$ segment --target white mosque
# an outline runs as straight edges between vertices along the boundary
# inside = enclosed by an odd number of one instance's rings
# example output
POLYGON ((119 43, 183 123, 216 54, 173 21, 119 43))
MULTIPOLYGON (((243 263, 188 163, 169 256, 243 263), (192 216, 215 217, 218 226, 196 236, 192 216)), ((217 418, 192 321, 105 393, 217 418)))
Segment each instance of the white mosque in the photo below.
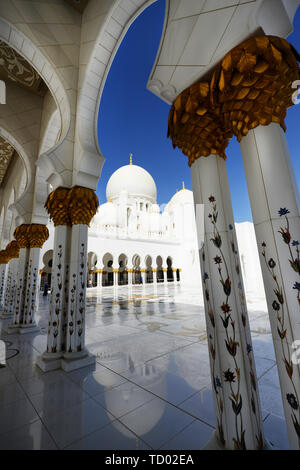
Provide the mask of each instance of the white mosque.
MULTIPOLYGON (((88 241, 88 287, 107 287, 111 286, 164 283, 168 282, 179 283, 189 286, 196 286, 201 290, 201 274, 198 250, 203 241, 197 237, 193 192, 185 188, 183 181, 182 189, 176 192, 167 204, 160 207, 157 203, 157 188, 153 177, 143 167, 133 164, 131 153, 129 164, 121 167, 112 174, 106 186, 107 202, 99 206, 96 214, 90 223, 88 241)), ((249 297, 264 298, 263 286, 253 224, 249 222, 236 224, 245 289, 249 297)), ((49 221, 49 238, 42 248, 40 271, 42 290, 46 281, 50 289, 51 283, 54 231, 54 225, 49 221)), ((201 206, 199 212, 196 217, 201 217, 201 206)))
MULTIPOLYGON (((130 156, 130 164, 121 167, 113 173, 107 184, 106 190, 107 202, 99 206, 96 214, 92 220, 89 228, 88 247, 88 266, 89 280, 88 285, 102 287, 115 285, 138 284, 169 282, 182 282, 186 284, 200 284, 200 269, 197 238, 193 202, 193 193, 182 184, 182 189, 176 193, 162 211, 157 203, 157 190, 155 182, 151 175, 143 168, 132 163, 132 156, 130 156)), ((48 226, 50 235, 43 248, 41 259, 41 287, 47 278, 48 286, 51 281, 53 246, 54 228, 50 221, 48 226)))

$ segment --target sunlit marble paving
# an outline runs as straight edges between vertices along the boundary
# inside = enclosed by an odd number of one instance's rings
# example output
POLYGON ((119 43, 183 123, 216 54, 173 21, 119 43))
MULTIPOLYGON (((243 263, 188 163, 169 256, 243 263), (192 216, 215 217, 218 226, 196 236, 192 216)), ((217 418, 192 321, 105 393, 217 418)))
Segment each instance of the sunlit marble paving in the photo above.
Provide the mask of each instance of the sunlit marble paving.
MULTIPOLYGON (((69 373, 58 371, 43 373, 35 366, 36 357, 45 350, 47 315, 49 299, 41 296, 38 317, 41 332, 22 336, 1 334, 1 338, 6 341, 7 366, 0 369, 0 449, 181 449, 201 449, 208 440, 215 426, 212 399, 204 316, 201 298, 197 290, 176 285, 135 286, 129 291, 127 287, 95 289, 87 289, 86 343, 89 350, 97 356, 96 366, 83 368, 69 373)), ((253 343, 259 380, 266 437, 276 448, 288 449, 288 443, 268 318, 264 308, 264 303, 251 301, 249 305, 253 343)))

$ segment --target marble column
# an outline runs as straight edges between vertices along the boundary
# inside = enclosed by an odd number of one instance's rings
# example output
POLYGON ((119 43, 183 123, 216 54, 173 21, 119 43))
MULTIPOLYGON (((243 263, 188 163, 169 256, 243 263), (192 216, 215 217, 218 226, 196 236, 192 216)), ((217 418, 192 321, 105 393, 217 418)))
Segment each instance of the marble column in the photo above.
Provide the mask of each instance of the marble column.
POLYGON ((293 359, 296 345, 300 338, 300 199, 285 134, 279 124, 271 123, 267 126, 259 126, 248 132, 247 136, 243 137, 240 144, 242 153, 255 230, 265 289, 274 344, 288 434, 291 448, 300 449, 300 375, 299 360, 293 359))
POLYGON ((102 283, 103 271, 104 270, 100 269, 98 270, 97 271, 97 288, 102 288, 102 283))
POLYGON ((146 283, 147 277, 147 269, 145 268, 141 268, 140 272, 141 272, 142 283, 144 287, 145 286, 147 282, 146 283))
POLYGON ((17 332, 20 323, 23 319, 23 313, 25 297, 26 289, 26 282, 28 266, 28 248, 20 248, 16 282, 16 292, 14 304, 14 309, 12 321, 8 328, 6 332, 9 334, 17 332))
POLYGON ((25 297, 26 289, 26 282, 28 267, 29 252, 28 241, 28 224, 22 224, 15 229, 14 236, 18 243, 20 249, 19 256, 17 277, 16 286, 16 294, 14 308, 14 314, 13 319, 11 324, 8 328, 8 333, 15 333, 18 328, 21 321, 23 321, 23 313, 25 297))
POLYGON ((39 273, 40 251, 43 245, 49 236, 48 228, 42 224, 33 224, 35 223, 29 225, 28 230, 28 242, 29 248, 28 265, 26 279, 26 288, 23 313, 19 321, 19 334, 27 333, 40 330, 36 324, 35 316, 38 306, 39 273))
POLYGON ((66 333, 66 349, 63 356, 62 366, 64 370, 68 371, 77 368, 77 361, 80 360, 80 367, 94 363, 94 357, 90 357, 85 347, 85 321, 86 299, 86 284, 87 248, 88 224, 77 224, 72 226, 70 260, 68 295, 67 324, 66 333))
POLYGON ((18 266, 19 249, 17 241, 14 240, 8 244, 5 250, 9 258, 7 280, 5 295, 5 301, 4 308, 1 315, 1 319, 9 319, 13 317, 14 307, 16 292, 16 286, 18 266))
MULTIPOLYGON (((208 448, 247 449, 261 449, 265 445, 254 359, 251 342, 251 338, 234 224, 225 160, 217 155, 211 155, 207 158, 201 157, 194 161, 191 167, 193 191, 195 204, 205 204, 204 233, 204 246, 200 251, 200 257, 210 360, 213 394, 217 428, 208 448)), ((204 229, 201 226, 196 228, 200 231, 204 229)))
POLYGON ((28 268, 29 255, 29 251, 28 232, 29 224, 22 224, 15 229, 14 236, 18 242, 18 246, 20 249, 18 261, 17 275, 16 284, 16 293, 14 303, 14 309, 12 321, 8 327, 6 331, 9 334, 13 334, 19 332, 20 325, 24 320, 24 309, 26 293, 26 287, 28 268))
POLYGON ((86 301, 87 257, 88 226, 98 207, 98 198, 90 188, 75 186, 71 188, 58 188, 49 195, 45 205, 47 210, 54 222, 55 230, 51 295, 47 350, 38 360, 39 367, 46 371, 61 368, 65 371, 69 371, 95 363, 95 357, 90 355, 85 347, 85 319, 86 301))
POLYGON ((53 255, 51 285, 51 289, 49 307, 49 316, 47 338, 47 349, 37 360, 38 366, 44 371, 54 370, 61 367, 61 361, 65 348, 66 340, 65 336, 67 321, 68 288, 71 228, 68 213, 68 198, 69 190, 66 188, 58 188, 49 195, 45 205, 54 223, 55 230, 54 235, 53 255))
POLYGON ((132 286, 133 282, 133 268, 129 268, 128 271, 128 286, 132 286))
POLYGON ((156 285, 157 285, 157 269, 152 269, 153 277, 153 284, 156 285))
POLYGON ((119 284, 118 283, 118 278, 119 270, 117 269, 113 269, 113 277, 114 287, 117 288, 119 284))
POLYGON ((8 259, 5 250, 1 250, 0 253, 0 311, 2 311, 4 307, 4 303, 5 297, 7 278, 8 270, 8 259))

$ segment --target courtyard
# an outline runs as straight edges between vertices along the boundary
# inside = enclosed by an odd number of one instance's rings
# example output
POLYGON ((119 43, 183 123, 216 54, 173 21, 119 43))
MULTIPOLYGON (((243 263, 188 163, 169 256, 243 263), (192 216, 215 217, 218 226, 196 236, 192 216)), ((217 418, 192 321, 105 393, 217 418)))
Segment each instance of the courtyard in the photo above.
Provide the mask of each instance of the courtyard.
MULTIPOLYGON (((190 450, 203 448, 214 430, 215 424, 203 303, 200 289, 170 283, 154 285, 122 286, 116 288, 87 288, 86 329, 86 347, 96 358, 96 365, 82 368, 68 373, 61 370, 44 373, 36 366, 36 358, 46 350, 49 298, 40 295, 37 321, 41 332, 21 335, 6 335, 2 330, 6 322, 0 323, 1 338, 6 344, 6 367, 0 368, 0 449, 70 449, 141 450, 145 449, 190 450)), ((264 300, 251 298, 248 302, 248 307, 260 393, 262 412, 266 437, 271 445, 278 449, 289 449, 269 320, 264 300)))

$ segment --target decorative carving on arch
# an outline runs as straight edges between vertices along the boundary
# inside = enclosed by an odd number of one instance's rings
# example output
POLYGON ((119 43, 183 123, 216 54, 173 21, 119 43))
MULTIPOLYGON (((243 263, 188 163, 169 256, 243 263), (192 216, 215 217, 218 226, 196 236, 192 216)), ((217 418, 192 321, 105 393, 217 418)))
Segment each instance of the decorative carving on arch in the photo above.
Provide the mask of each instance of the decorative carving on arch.
POLYGON ((29 64, 27 60, 5 42, 0 39, 0 78, 4 80, 10 80, 27 89, 43 97, 47 91, 47 87, 43 80, 37 71, 29 64))
POLYGON ((2 183, 9 165, 15 153, 15 149, 13 147, 7 140, 0 136, 0 187, 2 183))
MULTIPOLYGON (((49 90, 53 97, 59 110, 62 120, 62 127, 60 140, 51 151, 55 153, 60 145, 63 145, 70 131, 71 125, 71 103, 59 73, 48 58, 39 47, 32 42, 27 36, 2 17, 1 20, 0 37, 0 41, 2 41, 15 51, 28 65, 34 69, 49 90)), ((53 165, 48 157, 49 165, 53 165)), ((57 157, 54 155, 53 160, 57 157)))
MULTIPOLYGON (((112 0, 111 5, 107 10, 105 19, 99 25, 99 30, 98 35, 94 40, 94 45, 89 59, 87 65, 84 65, 85 69, 84 77, 78 101, 78 106, 77 110, 78 114, 77 129, 79 139, 79 148, 77 154, 77 166, 79 170, 76 182, 78 185, 87 186, 87 182, 96 189, 99 175, 104 162, 104 158, 100 150, 97 137, 97 120, 101 97, 112 62, 125 35, 133 21, 149 6, 157 0, 136 0, 130 3, 126 0, 112 0), (105 39, 108 35, 112 39, 108 49, 105 45, 105 39), (87 177, 86 170, 88 167, 93 168, 93 173, 87 177), (92 175, 97 175, 97 178, 93 178, 92 175)), ((93 3, 96 6, 98 0, 90 0, 83 14, 83 26, 87 14, 92 18, 92 13, 93 3)))

